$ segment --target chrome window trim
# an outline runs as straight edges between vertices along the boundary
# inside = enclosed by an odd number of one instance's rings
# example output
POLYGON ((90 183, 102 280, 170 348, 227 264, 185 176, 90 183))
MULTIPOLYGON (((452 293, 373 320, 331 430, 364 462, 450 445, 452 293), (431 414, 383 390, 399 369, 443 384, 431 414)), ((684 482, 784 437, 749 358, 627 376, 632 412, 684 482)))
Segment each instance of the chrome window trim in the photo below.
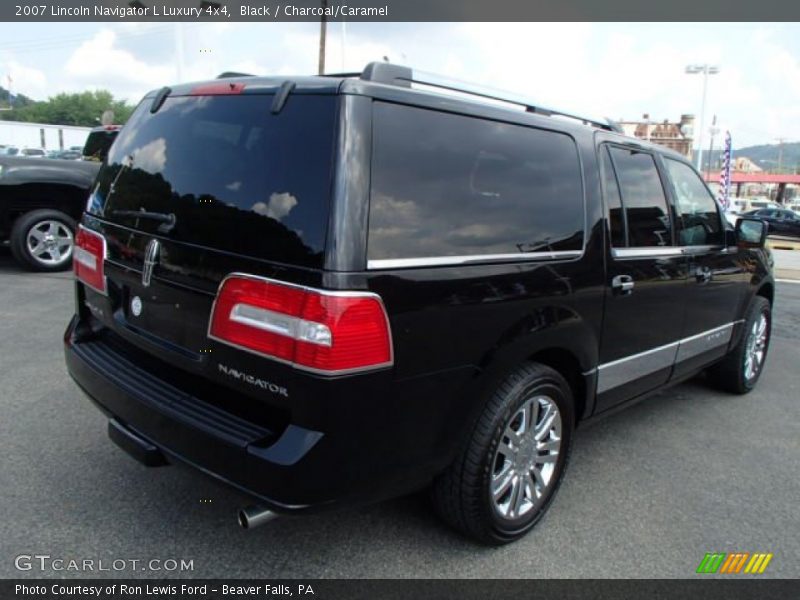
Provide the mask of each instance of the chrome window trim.
POLYGON ((532 262, 546 260, 556 260, 582 257, 583 253, 582 249, 572 251, 560 251, 475 255, 449 256, 385 259, 373 259, 367 261, 367 269, 371 270, 405 268, 416 267, 486 264, 496 262, 532 262))
POLYGON ((635 380, 703 353, 728 344, 732 336, 734 326, 744 321, 736 320, 680 339, 670 343, 641 352, 614 360, 597 366, 598 379, 597 384, 597 394, 602 393, 635 380))
POLYGON ((714 245, 708 245, 686 246, 681 246, 682 252, 687 255, 692 255, 701 254, 714 251, 721 251, 726 250, 726 246, 719 244, 714 245))
POLYGON ((657 257, 676 257, 684 254, 681 247, 669 246, 653 246, 649 247, 612 248, 612 257, 616 259, 625 259, 657 257))

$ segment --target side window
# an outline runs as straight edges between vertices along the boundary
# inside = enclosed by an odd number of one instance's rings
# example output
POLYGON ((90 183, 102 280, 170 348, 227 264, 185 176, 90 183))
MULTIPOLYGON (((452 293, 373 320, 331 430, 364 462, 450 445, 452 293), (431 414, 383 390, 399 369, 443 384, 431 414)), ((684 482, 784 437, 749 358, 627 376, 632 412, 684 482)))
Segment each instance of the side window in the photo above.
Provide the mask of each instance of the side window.
POLYGON ((675 196, 677 214, 680 222, 679 245, 685 246, 702 245, 719 245, 723 243, 722 223, 715 199, 711 195, 696 172, 689 166, 681 162, 666 158, 665 162, 675 196))
POLYGON ((551 131, 382 102, 374 102, 373 146, 368 243, 368 259, 375 260, 516 254, 546 251, 578 251, 582 249, 585 222, 582 182, 577 147, 569 136, 551 131))
POLYGON ((627 245, 625 230, 625 226, 624 215, 619 188, 616 177, 610 157, 608 153, 608 147, 604 144, 600 149, 600 165, 604 196, 609 224, 612 247, 621 248, 627 245))
POLYGON ((651 154, 633 149, 615 147, 610 147, 610 152, 616 172, 626 216, 628 239, 628 246, 634 247, 671 246, 670 219, 665 195, 654 159, 651 154))

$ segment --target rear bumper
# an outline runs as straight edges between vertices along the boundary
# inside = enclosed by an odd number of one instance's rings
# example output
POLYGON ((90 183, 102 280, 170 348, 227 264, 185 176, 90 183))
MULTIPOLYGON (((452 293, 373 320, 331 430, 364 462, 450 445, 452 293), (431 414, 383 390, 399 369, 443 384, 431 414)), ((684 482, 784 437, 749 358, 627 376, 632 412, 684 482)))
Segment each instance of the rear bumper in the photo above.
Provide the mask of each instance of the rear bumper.
MULTIPOLYGON (((274 441, 274 434, 264 428, 249 424, 179 392, 168 385, 142 372, 99 342, 76 342, 74 332, 76 320, 72 320, 65 336, 65 358, 70 375, 91 400, 111 419, 136 436, 157 448, 170 462, 180 461, 255 497, 274 510, 285 512, 308 509, 310 504, 293 501, 291 489, 278 489, 268 483, 285 481, 290 468, 258 454, 265 449, 256 445, 265 440, 274 441)), ((303 444, 310 437, 318 441, 320 434, 313 432, 298 436, 288 428, 268 448, 278 445, 294 457, 304 449, 303 444), (294 448, 285 448, 287 440, 294 448)))
MULTIPOLYGON (((309 512, 339 505, 368 503, 410 492, 426 484, 450 460, 441 445, 450 446, 453 442, 435 419, 419 420, 409 413, 407 421, 410 431, 381 429, 386 425, 364 428, 362 420, 345 431, 339 418, 332 420, 330 431, 315 431, 294 423, 284 424, 274 430, 241 418, 184 392, 143 369, 102 338, 77 336, 78 317, 74 317, 64 335, 67 370, 79 386, 114 423, 115 442, 134 455, 150 445, 172 462, 183 462, 250 495, 276 512, 309 512), (426 448, 417 443, 426 426, 437 428, 439 435, 423 434, 422 439, 435 438, 437 443, 426 448)), ((363 400, 374 406, 383 400, 371 397, 363 400)), ((330 403, 332 398, 321 398, 320 402, 330 403)), ((415 404, 406 399, 409 408, 415 404)))

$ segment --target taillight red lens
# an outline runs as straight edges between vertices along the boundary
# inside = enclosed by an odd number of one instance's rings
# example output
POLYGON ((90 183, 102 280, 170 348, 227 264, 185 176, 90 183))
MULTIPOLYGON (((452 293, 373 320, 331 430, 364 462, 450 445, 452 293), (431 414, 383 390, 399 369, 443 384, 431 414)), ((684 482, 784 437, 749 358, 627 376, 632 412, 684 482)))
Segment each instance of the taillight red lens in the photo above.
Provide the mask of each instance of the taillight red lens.
POLYGON ((245 275, 232 275, 223 282, 217 296, 209 327, 209 336, 219 341, 287 362, 299 368, 329 374, 359 371, 392 365, 392 351, 390 329, 383 304, 377 295, 363 292, 327 292, 245 275))
POLYGON ((76 278, 88 286, 101 293, 106 294, 106 281, 104 273, 104 261, 106 254, 106 242, 103 236, 80 225, 75 238, 75 245, 73 253, 73 268, 76 278))

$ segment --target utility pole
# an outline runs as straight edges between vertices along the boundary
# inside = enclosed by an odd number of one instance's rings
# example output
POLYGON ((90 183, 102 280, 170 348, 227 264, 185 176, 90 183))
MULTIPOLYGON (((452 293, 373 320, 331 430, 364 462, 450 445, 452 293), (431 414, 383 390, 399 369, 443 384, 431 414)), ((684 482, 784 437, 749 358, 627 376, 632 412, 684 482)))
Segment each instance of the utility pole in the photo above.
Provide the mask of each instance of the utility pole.
POLYGON ((322 14, 320 24, 319 60, 318 65, 318 74, 323 75, 325 71, 326 26, 327 20, 325 12, 328 6, 328 0, 321 0, 322 14))
POLYGON ((782 169, 783 151, 783 145, 787 138, 780 137, 775 139, 779 143, 777 167, 777 173, 781 173, 782 169))

